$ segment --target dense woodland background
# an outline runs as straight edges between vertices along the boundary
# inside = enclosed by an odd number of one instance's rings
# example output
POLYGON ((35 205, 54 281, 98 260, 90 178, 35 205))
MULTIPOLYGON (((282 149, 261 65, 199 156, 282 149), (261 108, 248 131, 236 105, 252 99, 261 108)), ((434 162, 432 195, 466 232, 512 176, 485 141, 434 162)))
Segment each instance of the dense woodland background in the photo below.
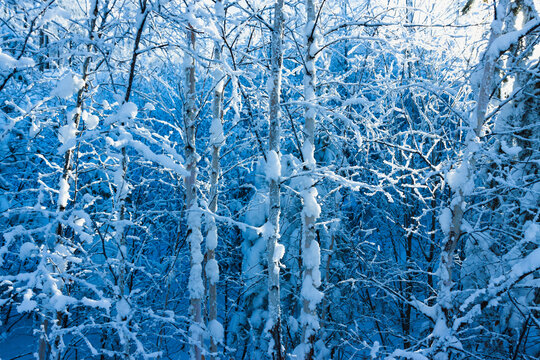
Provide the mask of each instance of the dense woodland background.
POLYGON ((431 360, 474 359, 532 360, 540 358, 540 4, 535 0, 339 0, 273 1, 245 0, 0 0, 0 349, 0 359, 395 359, 431 360))

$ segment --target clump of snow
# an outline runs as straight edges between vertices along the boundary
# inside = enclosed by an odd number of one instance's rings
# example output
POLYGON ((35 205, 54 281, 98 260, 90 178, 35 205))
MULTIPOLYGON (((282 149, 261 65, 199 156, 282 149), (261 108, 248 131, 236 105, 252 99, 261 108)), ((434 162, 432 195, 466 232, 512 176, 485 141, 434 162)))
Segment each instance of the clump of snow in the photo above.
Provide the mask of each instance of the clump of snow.
POLYGON ((531 221, 529 221, 525 224, 524 239, 527 242, 538 243, 540 240, 540 225, 531 221))
POLYGON ((298 331, 299 326, 298 322, 293 316, 289 316, 288 321, 289 322, 287 322, 292 332, 295 333, 298 331))
POLYGON ((210 129, 210 144, 214 146, 218 146, 223 144, 225 141, 225 137, 223 131, 223 126, 220 119, 216 118, 215 117, 212 121, 210 129))
POLYGON ((42 19, 42 23, 45 24, 53 20, 59 23, 59 24, 66 25, 68 24, 67 20, 71 19, 71 14, 66 10, 58 6, 52 8, 45 13, 42 19))
POLYGON ((308 274, 304 279, 302 286, 301 293, 302 297, 309 302, 309 307, 313 312, 316 308, 316 305, 323 299, 324 294, 320 291, 314 286, 312 277, 308 274))
POLYGON ((23 300, 21 304, 17 306, 17 311, 20 313, 33 311, 37 305, 37 302, 31 299, 33 295, 33 291, 31 289, 27 289, 24 294, 23 296, 23 300))
POLYGON ((388 360, 396 360, 396 356, 398 358, 402 358, 412 360, 427 360, 429 359, 425 356, 417 352, 413 352, 400 349, 397 349, 391 353, 389 357, 385 358, 388 360))
POLYGON ((84 296, 81 300, 84 305, 96 308, 102 308, 108 311, 109 310, 111 305, 110 301, 106 299, 100 300, 96 300, 90 299, 84 296))
POLYGON ((22 57, 17 61, 16 66, 16 68, 20 69, 24 68, 28 68, 36 66, 35 65, 35 63, 33 59, 26 57, 22 57))
POLYGON ((58 82, 56 88, 51 92, 51 96, 55 96, 66 99, 70 97, 75 93, 84 87, 85 83, 80 77, 75 74, 68 73, 62 77, 58 82))
POLYGON ((474 188, 474 183, 470 176, 468 162, 464 161, 459 167, 451 169, 446 175, 446 179, 449 185, 454 192, 462 191, 466 195, 471 193, 474 188))
POLYGON ((62 177, 60 178, 59 184, 58 205, 58 206, 66 208, 69 198, 69 191, 70 187, 68 182, 66 178, 62 177))
POLYGON ((137 116, 138 110, 137 106, 133 103, 131 102, 127 102, 123 104, 122 105, 117 114, 118 117, 121 122, 123 122, 130 119, 133 119, 137 116))
POLYGON ((303 158, 306 164, 309 169, 314 169, 316 162, 314 156, 314 148, 311 142, 307 141, 305 141, 302 147, 302 152, 303 158))
POLYGON ((217 283, 219 279, 219 267, 218 263, 216 259, 210 259, 206 264, 205 268, 206 272, 206 275, 210 283, 213 284, 217 283))
POLYGON ((2 68, 10 70, 14 68, 15 68, 17 60, 8 54, 2 52, 0 48, 0 69, 2 68))
POLYGON ((209 230, 207 234, 206 242, 206 246, 208 250, 215 250, 217 247, 218 240, 217 239, 217 230, 214 224, 214 227, 209 230))
POLYGON ((501 148, 507 155, 512 156, 517 156, 522 150, 522 148, 518 146, 509 146, 505 141, 501 141, 501 148))
POLYGON ((285 253, 285 246, 282 244, 276 243, 274 250, 273 256, 273 260, 276 262, 280 261, 283 257, 285 253))
POLYGON ((96 128, 98 126, 99 122, 99 117, 96 115, 83 111, 82 116, 82 118, 86 127, 88 130, 92 130, 96 128))
POLYGON ((64 311, 67 307, 67 306, 76 302, 76 299, 70 296, 68 296, 61 294, 59 290, 55 295, 51 297, 50 301, 56 311, 64 311))
POLYGON ((308 189, 301 192, 303 200, 303 208, 302 212, 305 216, 313 218, 318 218, 321 212, 321 207, 317 202, 316 198, 318 194, 317 190, 314 186, 308 189))
POLYGON ((70 143, 74 141, 76 137, 77 132, 77 128, 75 122, 72 120, 74 113, 70 112, 67 116, 68 121, 66 125, 62 126, 58 131, 58 138, 61 143, 69 147, 70 143))
POLYGON ((196 263, 191 266, 189 281, 188 284, 188 288, 191 298, 202 298, 204 295, 204 285, 202 279, 202 267, 200 263, 196 263))
POLYGON ((450 208, 443 208, 439 216, 439 222, 443 231, 446 236, 450 233, 452 218, 452 212, 450 208))
POLYGON ((21 245, 19 252, 19 256, 21 260, 24 260, 33 256, 34 256, 34 254, 38 249, 38 248, 34 243, 30 242, 25 242, 25 243, 21 245))
POLYGON ((25 57, 21 57, 18 61, 10 55, 2 52, 0 48, 0 69, 11 70, 18 68, 19 69, 31 67, 35 66, 35 62, 31 58, 25 57))
POLYGON ((119 320, 123 321, 127 319, 130 313, 130 306, 128 302, 122 297, 116 304, 117 316, 118 320, 119 320))
POLYGON ((378 341, 374 341, 374 343, 372 347, 371 346, 370 355, 372 359, 375 359, 377 356, 378 351, 379 353, 380 345, 378 341))
POLYGON ((267 154, 265 174, 266 172, 266 179, 269 181, 278 181, 281 174, 281 165, 279 156, 276 151, 272 150, 270 150, 267 154))
POLYGON ((223 327, 219 321, 215 320, 211 320, 208 324, 208 331, 213 340, 220 345, 223 341, 224 335, 224 331, 223 327))
POLYGON ((144 105, 143 110, 150 111, 154 111, 155 109, 155 107, 153 103, 148 102, 144 105))

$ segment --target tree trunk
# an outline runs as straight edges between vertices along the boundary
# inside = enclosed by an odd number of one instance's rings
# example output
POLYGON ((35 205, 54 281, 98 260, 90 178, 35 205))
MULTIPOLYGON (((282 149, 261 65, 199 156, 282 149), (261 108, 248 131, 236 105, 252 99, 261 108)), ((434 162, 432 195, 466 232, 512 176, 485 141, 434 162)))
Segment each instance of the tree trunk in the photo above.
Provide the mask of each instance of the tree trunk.
MULTIPOLYGON (((191 360, 202 360, 203 321, 202 316, 202 301, 204 294, 204 285, 202 277, 202 266, 203 256, 201 250, 202 237, 201 230, 201 214, 198 206, 197 181, 197 165, 199 157, 196 151, 196 104, 195 81, 195 57, 189 54, 190 59, 185 68, 185 76, 186 98, 184 119, 186 167, 189 174, 185 179, 188 238, 191 256, 191 267, 188 287, 190 296, 190 316, 191 324, 189 329, 190 353, 191 360)), ((196 32, 190 25, 187 35, 189 49, 194 53, 196 48, 196 32)))
POLYGON ((305 31, 304 98, 306 102, 305 113, 304 140, 302 151, 304 162, 304 171, 308 173, 305 177, 301 194, 303 199, 302 222, 302 247, 303 281, 301 293, 303 305, 300 320, 302 327, 302 343, 300 347, 300 355, 305 359, 314 359, 314 345, 316 338, 316 334, 320 326, 316 308, 324 295, 317 288, 321 285, 320 262, 320 247, 316 239, 315 223, 320 214, 321 209, 317 201, 317 190, 315 186, 315 178, 313 173, 316 168, 316 162, 314 157, 315 141, 316 109, 315 105, 316 99, 315 91, 316 81, 316 59, 317 47, 315 34, 316 30, 315 0, 305 0, 307 20, 305 31))
MULTIPOLYGON (((72 177, 73 159, 73 148, 68 148, 64 154, 64 163, 63 170, 59 184, 59 195, 57 201, 57 212, 60 214, 65 211, 69 200, 70 181, 72 177)), ((86 82, 88 78, 91 60, 91 56, 87 56, 83 62, 82 75, 82 81, 86 84, 77 92, 76 109, 72 118, 67 120, 66 126, 71 126, 78 132, 82 112, 84 103, 84 95, 87 90, 86 82)), ((43 323, 44 334, 40 338, 38 356, 39 360, 44 360, 48 358, 51 347, 48 343, 45 335, 48 330, 48 321, 46 318, 43 323)), ((93 49, 91 44, 94 39, 94 34, 98 12, 98 8, 99 0, 96 0, 93 5, 89 22, 88 36, 90 43, 87 47, 88 53, 93 49)), ((61 221, 59 221, 56 228, 56 243, 59 243, 64 235, 64 229, 61 221)), ((56 319, 62 319, 64 315, 60 312, 56 312, 56 319)), ((57 353, 57 358, 60 358, 61 354, 57 353)), ((54 344, 60 340, 56 338, 54 344)), ((48 37, 42 34, 48 41, 48 37)))
MULTIPOLYGON (((214 57, 215 62, 213 75, 214 85, 214 90, 212 107, 213 113, 210 131, 210 144, 212 148, 210 185, 210 196, 209 211, 216 214, 218 207, 218 193, 220 170, 220 150, 225 141, 222 124, 223 118, 223 96, 224 86, 223 73, 220 71, 221 67, 221 43, 215 42, 214 57)), ((211 214, 207 219, 206 254, 206 264, 205 269, 208 282, 208 317, 207 322, 210 333, 210 344, 211 360, 216 359, 217 348, 217 344, 222 342, 223 333, 222 326, 217 319, 217 282, 219 279, 219 269, 217 260, 215 258, 215 253, 218 243, 218 236, 216 222, 214 217, 211 214)), ((221 0, 217 0, 215 4, 216 15, 218 20, 222 20, 223 5, 221 0)))
POLYGON ((453 285, 452 275, 454 264, 454 256, 457 245, 462 233, 461 227, 465 208, 465 198, 472 190, 466 188, 467 184, 474 182, 474 157, 477 146, 484 124, 491 93, 493 89, 493 80, 495 73, 495 66, 496 56, 490 50, 492 44, 501 32, 501 26, 497 26, 506 14, 509 4, 509 0, 501 0, 497 6, 494 23, 491 28, 491 34, 483 60, 484 64, 477 99, 470 126, 474 132, 466 135, 465 151, 458 168, 454 168, 447 176, 452 193, 452 198, 450 206, 451 216, 450 228, 444 243, 439 264, 439 289, 437 299, 437 316, 434 328, 438 331, 434 335, 434 343, 432 347, 435 353, 433 357, 437 360, 445 360, 449 358, 450 348, 460 346, 459 341, 455 338, 453 328, 453 299, 451 293, 453 285), (464 176, 464 179, 452 181, 457 176, 464 176))
POLYGON ((271 41, 271 68, 270 117, 269 142, 266 158, 267 162, 267 179, 269 183, 269 218, 265 228, 265 235, 267 243, 269 305, 268 318, 266 328, 270 335, 269 352, 273 360, 280 360, 284 359, 282 351, 281 321, 280 290, 279 274, 280 270, 280 261, 284 252, 283 245, 278 244, 279 235, 280 201, 280 111, 281 76, 283 59, 282 48, 283 24, 283 0, 277 0, 274 9, 274 22, 271 41))

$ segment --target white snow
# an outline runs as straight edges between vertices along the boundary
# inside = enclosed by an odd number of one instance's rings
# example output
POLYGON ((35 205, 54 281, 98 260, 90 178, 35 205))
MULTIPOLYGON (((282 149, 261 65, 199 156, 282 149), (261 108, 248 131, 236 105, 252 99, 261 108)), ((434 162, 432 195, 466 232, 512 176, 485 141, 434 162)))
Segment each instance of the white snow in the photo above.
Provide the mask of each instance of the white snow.
POLYGON ((10 70, 16 67, 16 62, 18 61, 8 54, 4 53, 3 53, 0 48, 0 69, 2 68, 10 70))
POLYGON ((429 360, 427 357, 417 352, 413 352, 400 349, 395 349, 390 356, 385 359, 388 360, 395 360, 397 356, 397 358, 403 358, 413 360, 429 360))
POLYGON ((267 152, 266 167, 265 171, 266 175, 266 179, 269 181, 279 181, 281 173, 281 165, 279 156, 275 150, 271 150, 267 152))
POLYGON ((9 70, 26 68, 35 66, 35 63, 33 59, 26 57, 21 57, 18 61, 10 55, 2 52, 0 48, 0 70, 2 69, 9 70))
POLYGON ((302 152, 303 158, 306 164, 309 169, 314 169, 316 164, 316 162, 314 156, 314 148, 310 141, 305 141, 302 147, 302 152))
POLYGON ((188 288, 191 298, 202 298, 204 295, 204 285, 202 279, 202 267, 200 263, 196 263, 191 266, 188 288))
POLYGON ((461 190, 465 193, 464 189, 469 181, 469 172, 468 163, 464 160, 459 167, 451 169, 447 174, 446 177, 447 182, 454 192, 461 190))
POLYGON ((69 199, 69 191, 70 187, 68 182, 67 179, 62 176, 60 179, 59 184, 58 202, 58 206, 65 207, 66 207, 69 199))
POLYGON ((24 260, 33 256, 35 251, 37 251, 38 247, 32 242, 25 242, 25 243, 21 245, 19 252, 19 256, 21 260, 24 260))
POLYGON ((374 341, 374 343, 372 347, 371 346, 370 355, 372 359, 375 359, 377 356, 378 351, 379 353, 380 345, 378 341, 374 341))
POLYGON ((80 77, 75 74, 68 73, 62 77, 58 82, 56 88, 51 92, 51 96, 55 96, 66 99, 70 97, 75 93, 84 87, 85 83, 80 77))
POLYGON ((316 199, 318 194, 317 190, 314 186, 308 189, 301 192, 303 200, 303 208, 302 212, 305 216, 314 218, 314 219, 318 218, 321 212, 321 208, 316 199))
POLYGON ((537 223, 531 221, 527 221, 525 225, 524 237, 524 241, 538 244, 540 240, 540 225, 537 223))
POLYGON ((313 284, 313 280, 309 274, 304 279, 302 286, 301 293, 302 297, 309 302, 309 307, 313 312, 316 308, 316 305, 323 299, 324 294, 316 288, 313 284))
POLYGON ((218 263, 216 259, 210 259, 206 264, 205 268, 206 272, 206 275, 210 283, 213 284, 217 283, 219 279, 219 267, 218 263))
POLYGON ((88 130, 92 130, 96 128, 98 126, 99 122, 99 117, 96 115, 86 112, 88 111, 83 111, 82 116, 82 118, 86 127, 88 130))
POLYGON ((71 144, 76 138, 77 132, 77 128, 73 119, 73 114, 71 111, 67 116, 68 121, 66 125, 62 126, 58 131, 58 138, 61 143, 69 148, 75 144, 71 144))
POLYGON ((206 246, 208 250, 215 250, 217 247, 218 242, 217 237, 217 230, 215 227, 215 223, 214 226, 208 231, 206 241, 206 246))
POLYGON ((450 233, 450 232, 452 220, 452 212, 450 208, 443 208, 439 216, 439 221, 441 228, 446 236, 450 233))
POLYGON ((59 290, 56 294, 51 297, 50 301, 56 311, 64 311, 67 307, 68 305, 76 303, 76 299, 70 296, 64 295, 60 293, 60 291, 59 290))
POLYGON ((100 300, 96 300, 90 299, 86 297, 82 297, 81 301, 84 305, 96 308, 102 308, 108 311, 109 310, 111 305, 110 301, 106 299, 100 300))
POLYGON ((303 258, 304 265, 309 269, 316 269, 319 267, 320 263, 320 247, 317 241, 312 241, 309 247, 304 249, 303 258))
POLYGON ((273 256, 273 260, 276 262, 280 261, 283 257, 285 253, 285 246, 282 244, 276 243, 274 250, 273 256))
POLYGON ((223 131, 223 126, 220 119, 216 118, 215 117, 212 121, 210 129, 210 145, 214 146, 218 146, 222 145, 225 141, 225 139, 223 131))
POLYGON ((509 146, 505 141, 501 141, 501 148, 507 155, 512 156, 517 156, 522 150, 522 148, 518 146, 509 146))
POLYGON ((211 320, 208 324, 208 331, 211 337, 214 339, 217 344, 221 344, 223 341, 224 335, 224 331, 223 327, 219 321, 215 320, 211 320))
POLYGON ((37 302, 31 299, 33 295, 33 291, 31 289, 27 289, 24 294, 23 296, 23 300, 21 304, 17 306, 17 311, 20 313, 33 311, 37 305, 37 302))
POLYGON ((67 20, 71 19, 71 13, 66 10, 58 6, 55 7, 50 9, 44 14, 44 15, 42 19, 42 23, 45 24, 54 20, 60 24, 64 25, 64 26, 68 24, 67 20))
POLYGON ((137 116, 138 110, 137 105, 132 102, 127 102, 123 104, 122 105, 118 111, 117 114, 118 119, 122 122, 124 122, 128 120, 133 119, 137 116))
POLYGON ((130 313, 131 312, 129 303, 122 297, 116 304, 117 316, 117 320, 123 321, 127 319, 130 313))
POLYGON ((153 103, 149 102, 148 102, 144 105, 143 110, 150 111, 154 111, 155 109, 155 107, 153 103))

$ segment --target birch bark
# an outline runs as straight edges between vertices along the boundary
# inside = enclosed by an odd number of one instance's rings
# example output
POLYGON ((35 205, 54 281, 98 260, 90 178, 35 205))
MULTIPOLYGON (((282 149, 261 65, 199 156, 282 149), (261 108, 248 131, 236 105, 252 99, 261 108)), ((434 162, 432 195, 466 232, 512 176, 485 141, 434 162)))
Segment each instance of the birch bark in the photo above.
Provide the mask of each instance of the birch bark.
POLYGON ((316 162, 314 157, 315 141, 316 111, 315 103, 316 69, 315 65, 317 52, 316 33, 316 0, 306 0, 305 4, 307 19, 304 34, 305 50, 304 63, 304 99, 306 103, 305 111, 304 140, 302 150, 304 161, 304 171, 308 173, 304 178, 301 194, 303 199, 302 220, 302 244, 303 282, 301 291, 302 303, 302 309, 300 320, 302 327, 302 343, 299 348, 299 355, 304 359, 313 359, 316 334, 320 326, 316 308, 324 295, 317 288, 321 285, 320 262, 320 247, 316 239, 315 223, 320 214, 321 210, 317 200, 317 192, 314 173, 316 169, 316 162))
POLYGON ((269 139, 268 150, 266 155, 267 165, 266 177, 269 184, 269 217, 265 227, 265 234, 267 245, 269 308, 266 329, 269 333, 270 338, 268 351, 269 357, 275 360, 284 360, 282 349, 281 324, 280 289, 279 273, 280 269, 280 261, 284 253, 283 245, 278 243, 280 231, 279 224, 281 207, 280 202, 280 112, 281 77, 283 60, 282 45, 284 14, 283 16, 283 0, 277 0, 274 7, 274 22, 272 32, 271 43, 270 118, 269 139))
MULTIPOLYGON (((212 148, 211 165, 210 188, 210 196, 209 211, 216 214, 218 207, 218 196, 220 173, 220 150, 225 141, 222 124, 223 118, 223 94, 224 80, 220 62, 222 57, 221 50, 221 45, 217 40, 214 46, 214 58, 215 62, 213 74, 214 88, 212 107, 212 122, 210 130, 210 145, 212 148)), ((216 221, 211 214, 207 219, 206 252, 206 263, 205 270, 208 283, 208 328, 210 332, 210 344, 211 360, 216 359, 217 349, 217 344, 221 343, 223 339, 223 329, 217 318, 217 283, 219 279, 219 266, 215 256, 215 251, 218 245, 218 237, 216 221)), ((219 21, 223 21, 223 5, 221 0, 217 0, 215 4, 215 11, 218 22, 217 26, 219 29, 219 21)))
POLYGON ((197 166, 199 159, 196 149, 196 111, 195 62, 194 53, 196 49, 196 32, 190 25, 187 34, 188 46, 191 52, 185 60, 185 85, 186 97, 184 120, 186 168, 189 174, 185 179, 188 237, 188 241, 190 245, 191 265, 188 287, 190 296, 190 316, 191 324, 189 329, 190 355, 191 360, 202 360, 202 346, 204 326, 202 315, 202 300, 205 292, 202 276, 202 267, 203 257, 201 249, 202 238, 201 227, 201 215, 198 205, 197 166))

